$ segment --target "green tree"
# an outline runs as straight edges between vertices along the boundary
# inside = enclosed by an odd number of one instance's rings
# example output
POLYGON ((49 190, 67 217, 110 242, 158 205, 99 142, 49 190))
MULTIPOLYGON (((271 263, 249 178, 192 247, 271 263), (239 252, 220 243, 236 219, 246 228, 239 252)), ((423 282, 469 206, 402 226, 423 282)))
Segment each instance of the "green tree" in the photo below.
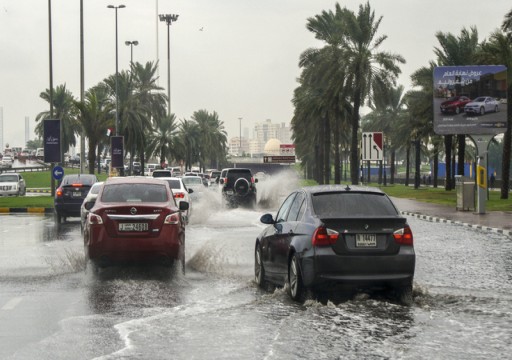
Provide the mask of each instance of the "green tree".
POLYGON ((178 130, 175 114, 171 114, 171 116, 165 116, 155 119, 156 126, 151 131, 148 137, 147 150, 149 154, 156 154, 160 160, 160 164, 166 163, 166 158, 170 163, 173 158, 175 158, 176 149, 178 146, 177 142, 178 130))

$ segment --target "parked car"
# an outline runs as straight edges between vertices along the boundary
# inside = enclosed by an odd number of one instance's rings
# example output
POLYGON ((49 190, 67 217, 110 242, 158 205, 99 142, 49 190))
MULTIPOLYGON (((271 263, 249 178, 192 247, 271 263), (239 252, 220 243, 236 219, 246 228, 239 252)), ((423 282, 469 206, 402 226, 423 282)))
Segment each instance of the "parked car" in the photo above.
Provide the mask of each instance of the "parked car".
POLYGON ((464 108, 467 103, 471 102, 471 99, 466 96, 454 96, 441 103, 440 108, 441 112, 444 113, 450 113, 459 114, 459 113, 464 111, 464 108))
POLYGON ((490 97, 486 97, 482 96, 484 97, 479 97, 466 104, 464 109, 466 114, 471 113, 476 114, 483 115, 488 112, 499 112, 499 102, 494 98, 490 97))
POLYGON ((233 207, 244 205, 252 207, 256 206, 256 183, 259 181, 253 177, 250 169, 244 168, 226 168, 221 171, 219 183, 221 188, 222 197, 228 206, 233 207))
POLYGON ((96 176, 91 174, 71 174, 69 175, 65 175, 55 193, 54 202, 56 221, 58 224, 70 217, 80 217, 80 209, 83 202, 93 184, 99 181, 96 176))
POLYGON ((2 173, 0 176, 0 196, 22 196, 26 194, 26 184, 21 174, 15 173, 2 173))
POLYGON ((259 286, 266 287, 269 283, 281 286, 288 284, 290 297, 297 301, 304 301, 308 295, 341 290, 383 290, 388 291, 404 304, 412 304, 412 289, 415 266, 415 254, 413 244, 413 235, 406 218, 402 217, 390 198, 379 189, 337 185, 308 187, 294 191, 283 202, 276 215, 266 214, 261 217, 261 222, 268 225, 257 237, 255 245, 255 279, 259 286))
POLYGON ((12 155, 6 155, 4 154, 1 161, 2 167, 7 168, 12 168, 12 167, 14 160, 12 155))
POLYGON ((86 203, 89 202, 91 203, 95 201, 100 190, 103 185, 104 182, 100 181, 93 184, 83 201, 80 209, 81 225, 81 229, 82 233, 83 231, 89 210, 86 209, 85 206, 86 203))
POLYGON ((174 177, 160 177, 156 179, 166 181, 169 185, 173 194, 174 199, 178 202, 178 206, 180 206, 181 202, 186 202, 189 204, 187 209, 183 211, 183 215, 185 223, 188 223, 192 212, 193 203, 192 199, 190 195, 194 192, 192 189, 188 189, 184 183, 183 184, 182 178, 174 177))
POLYGON ((168 266, 172 266, 176 261, 181 262, 183 271, 185 264, 185 226, 180 211, 186 211, 189 205, 183 201, 178 207, 173 198, 170 187, 164 182, 157 179, 138 177, 109 178, 103 185, 95 201, 84 203, 89 212, 84 230, 84 244, 86 258, 91 261, 95 268, 128 263, 145 263, 168 266))

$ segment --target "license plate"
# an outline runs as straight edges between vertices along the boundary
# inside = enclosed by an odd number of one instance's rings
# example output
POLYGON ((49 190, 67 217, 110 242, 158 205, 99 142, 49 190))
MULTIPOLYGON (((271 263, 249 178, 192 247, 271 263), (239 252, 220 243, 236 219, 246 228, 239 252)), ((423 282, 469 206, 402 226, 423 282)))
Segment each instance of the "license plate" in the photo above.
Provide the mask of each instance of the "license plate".
POLYGON ((137 232, 146 231, 148 230, 148 223, 120 223, 119 226, 119 231, 133 231, 137 232))
POLYGON ((81 197, 81 195, 82 195, 80 191, 76 192, 73 192, 72 195, 74 197, 81 197))
POLYGON ((373 247, 377 247, 376 236, 375 234, 356 234, 356 247, 366 247, 364 248, 373 247))

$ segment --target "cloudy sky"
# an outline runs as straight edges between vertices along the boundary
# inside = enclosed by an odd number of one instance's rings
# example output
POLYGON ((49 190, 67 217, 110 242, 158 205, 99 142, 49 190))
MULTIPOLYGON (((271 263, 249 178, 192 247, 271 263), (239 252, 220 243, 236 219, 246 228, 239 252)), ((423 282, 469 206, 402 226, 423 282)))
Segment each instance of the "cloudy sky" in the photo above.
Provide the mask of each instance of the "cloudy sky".
MULTIPOLYGON (((85 66, 85 89, 90 88, 115 72, 115 11, 106 6, 124 4, 126 8, 118 10, 119 70, 128 69, 131 51, 124 41, 138 40, 140 44, 132 49, 135 62, 160 61, 160 86, 167 87, 167 28, 164 23, 156 21, 157 7, 160 14, 179 14, 179 20, 171 26, 171 83, 172 111, 180 119, 189 119, 195 110, 217 111, 230 137, 238 135, 241 116, 243 130, 267 119, 277 122, 289 123, 293 113, 291 101, 300 71, 297 59, 306 48, 322 46, 305 27, 307 19, 325 10, 333 10, 336 2, 329 0, 84 0, 85 66)), ((48 0, 0 0, 0 107, 3 111, 3 145, 25 146, 25 117, 29 118, 30 139, 34 138, 35 117, 40 112, 50 108, 38 95, 49 87, 48 34, 48 0)), ((486 2, 471 0, 371 0, 370 4, 377 16, 384 16, 378 33, 389 36, 382 48, 402 55, 406 60, 399 82, 410 89, 410 73, 434 60, 435 32, 442 31, 459 35, 462 28, 476 26, 481 41, 501 25, 505 14, 512 9, 510 0, 494 0, 486 2)), ((64 84, 78 98, 80 93, 79 0, 52 0, 54 86, 64 84)), ((362 1, 344 0, 341 5, 356 12, 362 1)))

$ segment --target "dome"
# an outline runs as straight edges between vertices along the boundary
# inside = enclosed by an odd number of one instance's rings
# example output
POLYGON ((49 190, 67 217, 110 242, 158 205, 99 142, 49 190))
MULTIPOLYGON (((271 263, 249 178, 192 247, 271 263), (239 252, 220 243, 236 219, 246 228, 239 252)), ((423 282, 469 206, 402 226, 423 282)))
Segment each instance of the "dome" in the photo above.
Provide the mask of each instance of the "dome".
POLYGON ((264 147, 264 154, 267 155, 280 155, 280 148, 281 142, 277 139, 273 138, 273 139, 268 140, 264 147))

